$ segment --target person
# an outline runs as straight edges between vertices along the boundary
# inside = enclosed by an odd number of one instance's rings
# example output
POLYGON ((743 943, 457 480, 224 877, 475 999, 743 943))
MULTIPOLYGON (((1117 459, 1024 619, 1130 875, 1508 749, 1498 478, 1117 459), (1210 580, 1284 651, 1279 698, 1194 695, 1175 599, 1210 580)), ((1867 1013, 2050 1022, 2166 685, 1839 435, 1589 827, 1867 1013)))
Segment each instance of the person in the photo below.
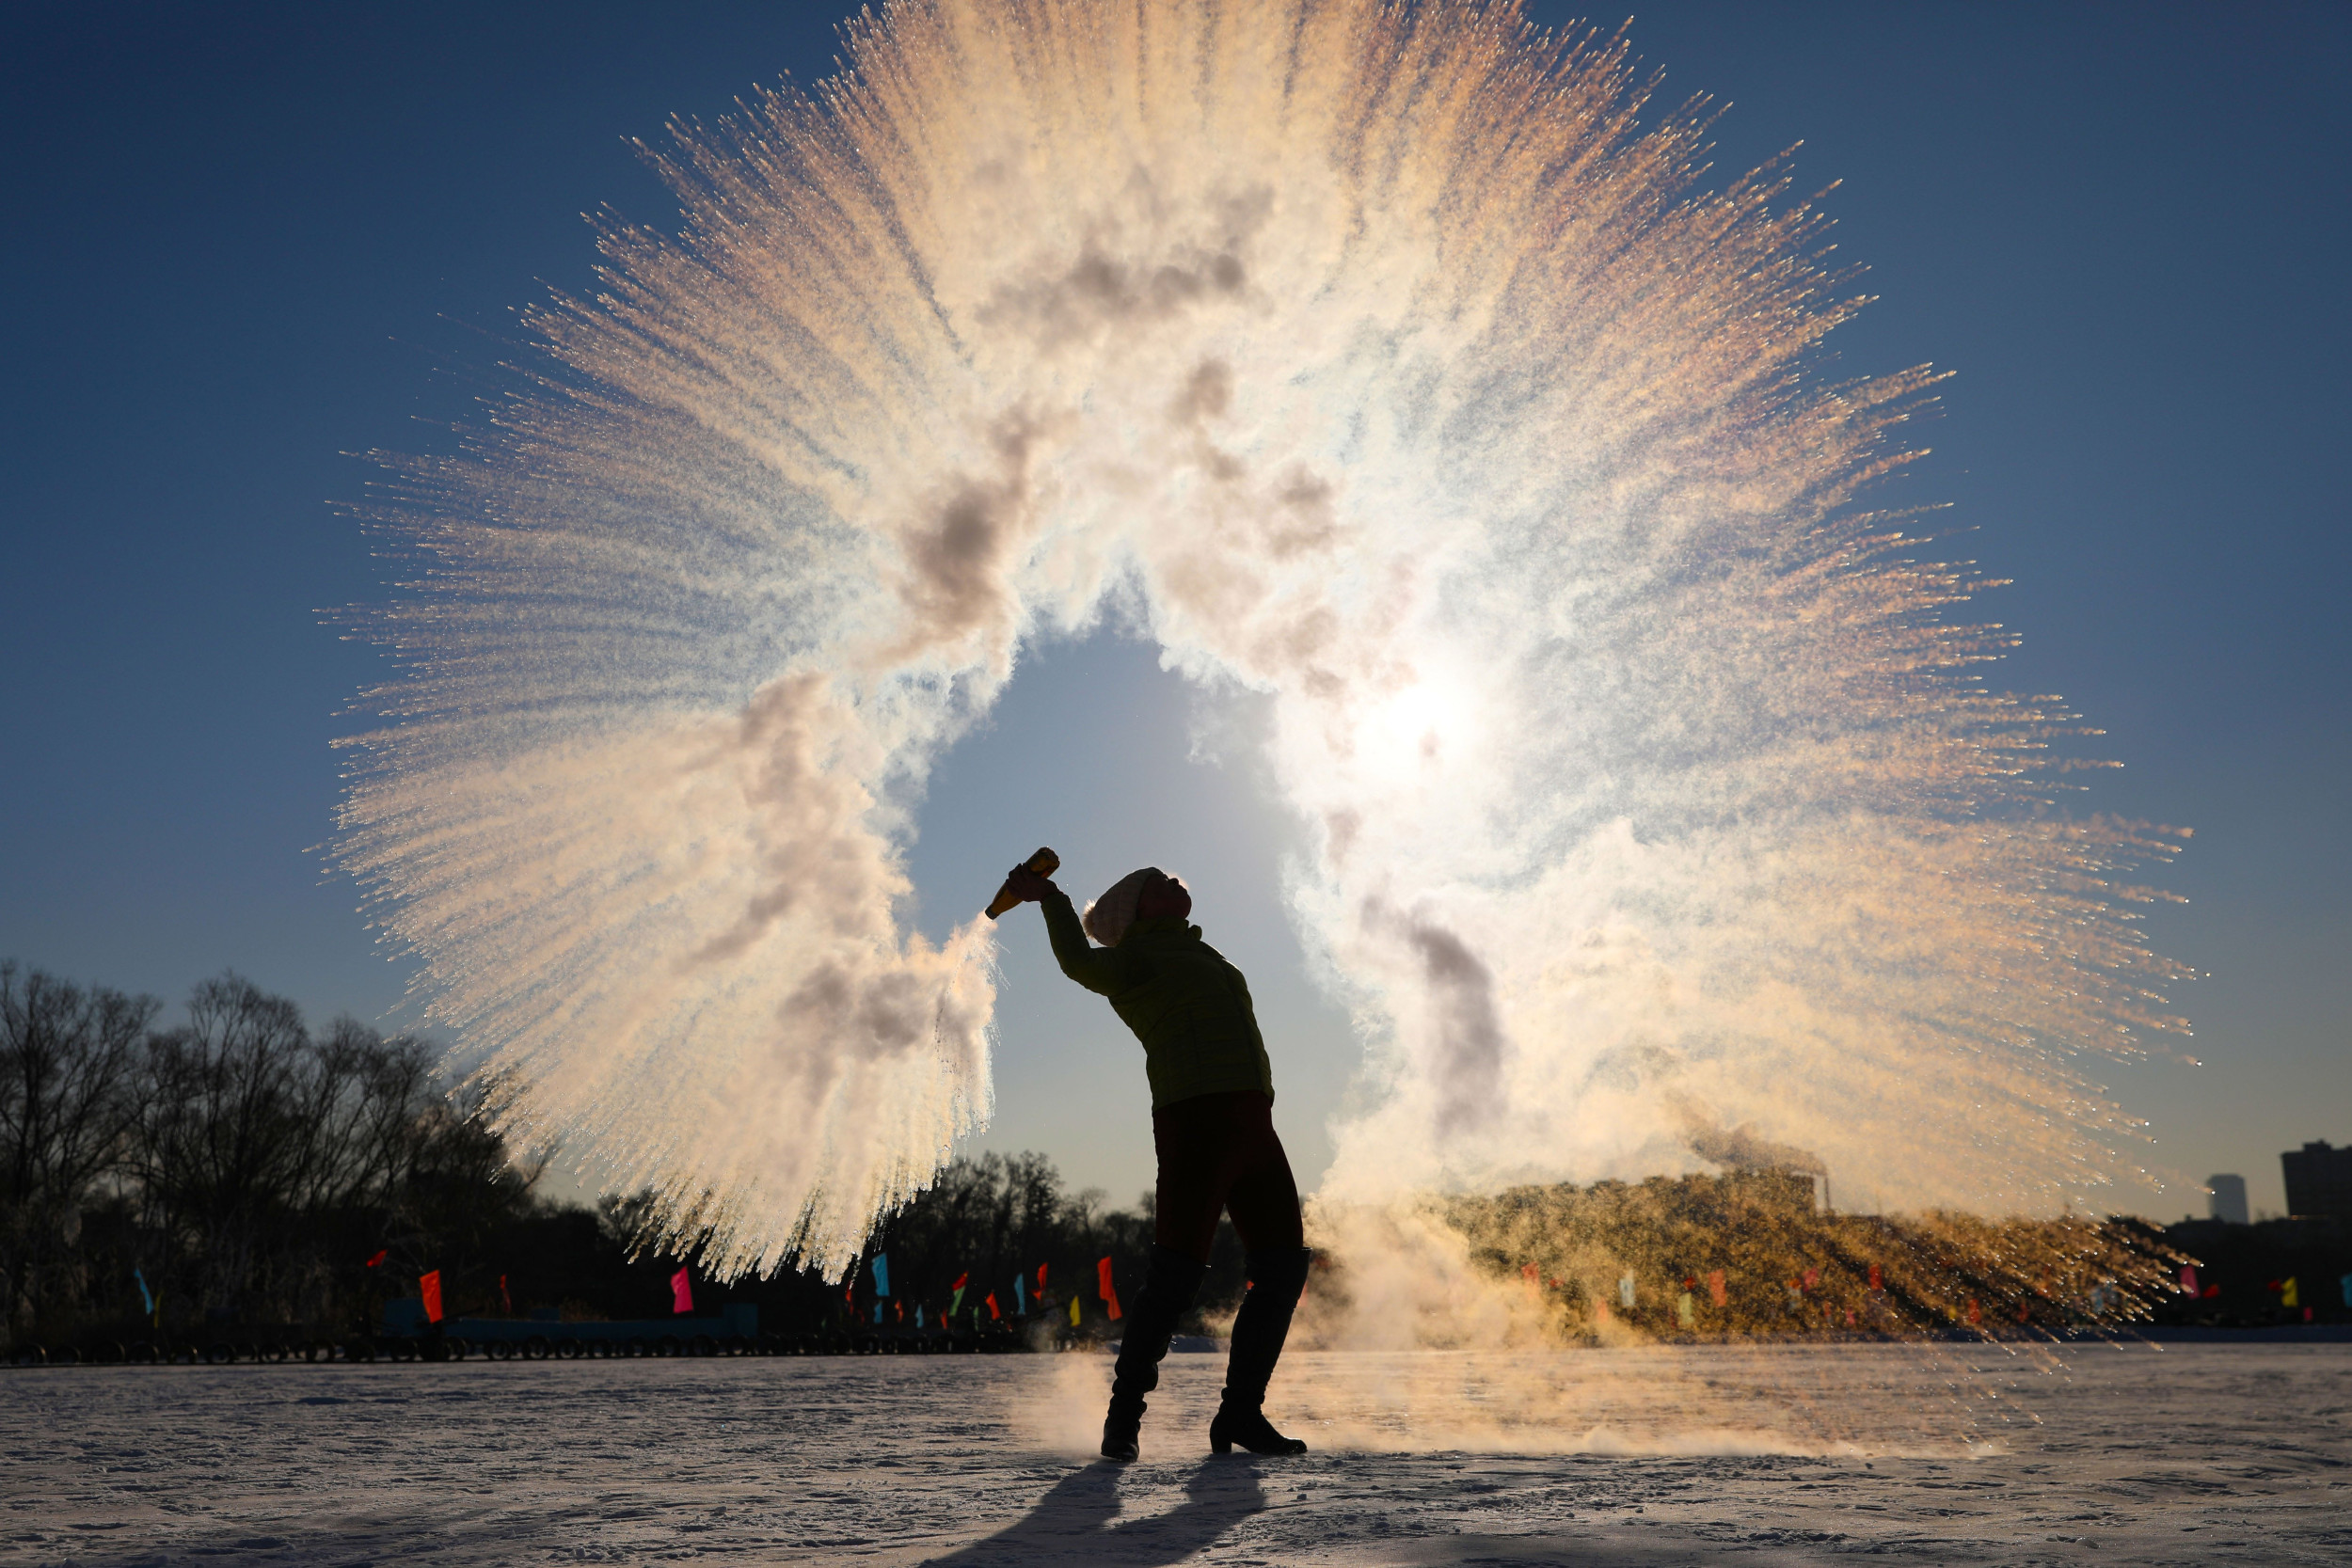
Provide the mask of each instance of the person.
POLYGON ((1307 1447, 1272 1427, 1262 1407, 1311 1264, 1295 1182, 1270 1115, 1274 1097, 1269 1062, 1245 977, 1190 926, 1191 894, 1181 880, 1151 866, 1129 874, 1089 908, 1083 924, 1068 896, 1047 877, 1018 866, 1006 886, 1020 901, 1040 903, 1056 959, 1068 977, 1104 997, 1144 1047, 1157 1166, 1155 1228, 1147 1283, 1129 1314, 1104 1429, 1102 1454, 1120 1463, 1137 1458, 1141 1421, 1177 1324, 1191 1308, 1206 1269, 1219 1214, 1229 1212, 1246 1251, 1248 1284, 1233 1327, 1225 1385, 1209 1436, 1215 1453, 1296 1454, 1307 1447))

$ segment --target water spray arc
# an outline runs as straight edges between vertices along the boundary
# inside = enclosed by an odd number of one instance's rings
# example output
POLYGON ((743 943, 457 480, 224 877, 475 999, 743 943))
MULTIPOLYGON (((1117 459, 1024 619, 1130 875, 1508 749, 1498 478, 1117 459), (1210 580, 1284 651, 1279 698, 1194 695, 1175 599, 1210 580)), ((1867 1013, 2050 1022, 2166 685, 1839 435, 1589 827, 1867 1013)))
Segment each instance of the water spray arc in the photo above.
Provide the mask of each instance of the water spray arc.
POLYGON ((1740 1135, 1803 1148, 1885 1201, 2048 1207, 2110 1180, 2122 1120, 2072 1064, 2167 1022, 2157 987, 2175 972, 2138 939, 2120 876, 2171 847, 2163 834, 2053 809, 2060 704, 2000 695, 1979 678, 2007 635, 1959 619, 1973 574, 1925 561, 1871 501, 1934 377, 1828 380, 1820 342, 1859 303, 1826 267, 1823 222, 1770 171, 1703 191, 1704 107, 1656 112, 1621 36, 1540 33, 1507 6, 936 0, 850 24, 847 69, 808 96, 782 89, 651 154, 685 209, 679 235, 610 226, 597 293, 532 313, 545 358, 459 458, 394 460, 374 515, 421 566, 407 592, 359 620, 405 661, 353 750, 341 848, 392 936, 421 954, 435 1013, 498 1069, 511 1128, 556 1137, 614 1185, 655 1184, 676 1234, 708 1233, 712 1267, 848 1266, 867 1228, 990 1115, 991 933, 977 915, 936 947, 893 918, 926 768, 1011 677, 1023 641, 1131 612, 1186 673, 1268 694, 1273 775, 1314 837, 1295 912, 1359 1012, 1378 1108, 1343 1132, 1326 1196, 1700 1166, 1706 1142, 1740 1135))

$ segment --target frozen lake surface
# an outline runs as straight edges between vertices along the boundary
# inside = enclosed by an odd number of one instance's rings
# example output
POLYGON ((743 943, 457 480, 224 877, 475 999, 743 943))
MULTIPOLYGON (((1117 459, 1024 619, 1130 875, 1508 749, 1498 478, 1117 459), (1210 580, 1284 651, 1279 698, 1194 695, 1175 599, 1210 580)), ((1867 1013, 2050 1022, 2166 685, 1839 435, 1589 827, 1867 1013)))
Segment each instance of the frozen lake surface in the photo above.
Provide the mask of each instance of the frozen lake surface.
POLYGON ((1178 1355, 1145 1429, 1145 1462, 1123 1470, 1087 1462, 1108 1368, 1101 1356, 818 1358, 53 1370, 0 1375, 0 1558, 7 1563, 466 1564, 714 1560, 894 1564, 1798 1563, 1865 1552, 1928 1563, 2342 1563, 2352 1560, 2352 1345, 2073 1346, 2060 1356, 1982 1346, 1588 1351, 1539 1356, 1320 1354, 1287 1359, 1270 1408, 1317 1450, 1298 1460, 1210 1459, 1203 1438, 1222 1358, 1178 1355))

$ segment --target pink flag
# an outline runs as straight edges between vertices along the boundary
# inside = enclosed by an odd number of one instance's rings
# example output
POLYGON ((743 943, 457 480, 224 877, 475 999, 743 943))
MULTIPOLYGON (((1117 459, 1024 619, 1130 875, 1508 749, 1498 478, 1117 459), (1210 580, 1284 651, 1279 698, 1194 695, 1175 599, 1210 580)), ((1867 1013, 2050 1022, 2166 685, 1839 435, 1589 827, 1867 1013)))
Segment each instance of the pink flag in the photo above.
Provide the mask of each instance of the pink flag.
POLYGON ((674 1314, 691 1314, 694 1308, 691 1287, 691 1276, 689 1268, 681 1267, 671 1278, 674 1300, 674 1314))
POLYGON ((2193 1265, 2183 1265, 2180 1275, 2181 1288, 2184 1293, 2194 1299, 2201 1295, 2197 1272, 2193 1265))

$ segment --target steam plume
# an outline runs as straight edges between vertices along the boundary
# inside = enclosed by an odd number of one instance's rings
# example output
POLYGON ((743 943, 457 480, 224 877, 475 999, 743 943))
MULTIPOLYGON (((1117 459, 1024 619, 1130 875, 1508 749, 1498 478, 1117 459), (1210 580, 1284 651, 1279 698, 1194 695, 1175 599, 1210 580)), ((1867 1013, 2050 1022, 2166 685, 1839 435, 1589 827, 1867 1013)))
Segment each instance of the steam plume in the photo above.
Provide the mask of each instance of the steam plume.
POLYGON ((1623 37, 1538 32, 1507 5, 935 0, 850 24, 847 69, 808 96, 782 88, 649 154, 685 209, 679 236, 610 226, 597 294, 534 312, 544 360, 461 458, 397 461, 376 515, 421 569, 365 626, 407 660, 356 749, 342 845, 391 935, 421 953, 436 1013, 521 1087, 501 1112, 521 1132, 561 1136, 613 1183, 656 1182, 678 1231, 710 1230, 717 1267, 850 1263, 866 1227, 989 1115, 990 943, 978 922, 934 948, 892 915, 926 768, 1009 678, 1025 638, 1084 626, 1124 594, 1184 670, 1271 693, 1273 771, 1315 840, 1295 880, 1295 913, 1359 1007, 1379 1108, 1343 1132, 1327 1192, 1356 1201, 1405 1187, 1691 1167, 1692 1126, 1802 1148, 1888 1200, 2039 1206, 2096 1194, 2125 1125, 2072 1064, 2163 1021, 2160 981, 2115 879, 2167 839, 2053 810, 2049 743, 2073 716, 1981 684, 2007 634, 1957 618, 1979 579, 1924 561, 1868 494, 1911 454, 1900 437, 1935 377, 1827 380, 1820 345, 1860 303, 1827 265, 1823 221, 1769 170, 1702 191, 1704 105, 1654 112, 1623 37))

